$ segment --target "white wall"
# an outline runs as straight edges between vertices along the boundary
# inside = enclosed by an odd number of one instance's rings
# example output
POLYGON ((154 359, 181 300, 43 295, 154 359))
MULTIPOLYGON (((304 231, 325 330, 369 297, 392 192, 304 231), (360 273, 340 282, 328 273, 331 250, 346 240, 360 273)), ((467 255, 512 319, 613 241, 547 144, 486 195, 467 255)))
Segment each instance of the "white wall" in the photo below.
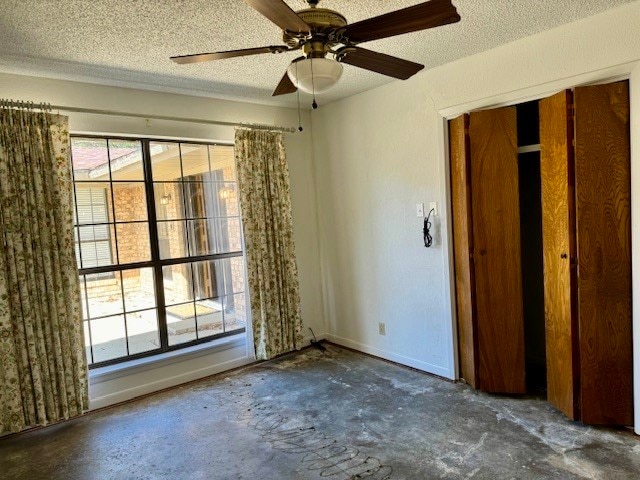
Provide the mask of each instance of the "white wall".
MULTIPOLYGON (((0 74, 0 97, 84 108, 102 109, 188 118, 208 119, 235 122, 250 122, 296 127, 298 119, 296 110, 190 96, 22 76, 0 74)), ((285 142, 290 171, 295 243, 299 270, 303 320, 305 324, 305 336, 310 335, 306 327, 311 327, 320 338, 324 334, 325 326, 321 293, 315 195, 310 134, 310 120, 308 112, 303 112, 304 133, 287 134, 285 142)), ((251 361, 244 347, 238 345, 208 355, 198 355, 183 361, 174 361, 159 368, 149 368, 125 378, 118 378, 112 375, 92 382, 91 391, 93 408, 187 381, 251 361)), ((189 123, 151 120, 149 125, 144 119, 69 113, 71 132, 140 135, 233 142, 233 128, 189 123)))
MULTIPOLYGON (((616 9, 421 73, 406 82, 399 81, 319 108, 312 114, 321 240, 321 252, 325 305, 328 324, 328 339, 451 378, 456 376, 450 241, 448 205, 449 201, 445 119, 472 109, 539 98, 571 86, 621 75, 628 76, 640 57, 640 2, 616 9), (415 204, 436 200, 440 208, 441 241, 432 250, 422 247, 421 222, 415 215, 415 204), (378 322, 386 322, 386 336, 378 335, 378 322)), ((636 171, 640 146, 640 102, 640 67, 631 75, 634 152, 632 163, 634 174, 634 206, 640 190, 640 177, 636 171)), ((638 310, 640 266, 635 249, 634 266, 636 344, 636 414, 640 413, 640 334, 640 316, 638 310)), ((634 242, 640 231, 640 209, 634 209, 634 242)))
POLYGON ((437 132, 439 119, 426 108, 424 90, 415 91, 418 82, 397 83, 322 107, 313 116, 314 149, 316 157, 323 279, 325 287, 329 339, 342 344, 451 378, 454 377, 451 350, 450 306, 445 302, 448 277, 442 240, 437 238, 434 247, 425 249, 422 237, 422 218, 416 217, 416 204, 437 201, 441 208, 445 204, 441 185, 444 174, 437 154, 433 153, 435 137, 428 132, 437 132), (378 335, 379 322, 385 322, 386 336, 378 335))

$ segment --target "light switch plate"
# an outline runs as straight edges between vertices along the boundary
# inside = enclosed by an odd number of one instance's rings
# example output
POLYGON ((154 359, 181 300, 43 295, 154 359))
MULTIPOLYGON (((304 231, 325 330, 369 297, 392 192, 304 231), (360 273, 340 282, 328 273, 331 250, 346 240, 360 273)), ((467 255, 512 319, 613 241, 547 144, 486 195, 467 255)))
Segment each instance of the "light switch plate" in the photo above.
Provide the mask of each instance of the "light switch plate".
POLYGON ((423 203, 419 203, 417 204, 416 205, 416 216, 421 218, 424 217, 424 205, 423 203))

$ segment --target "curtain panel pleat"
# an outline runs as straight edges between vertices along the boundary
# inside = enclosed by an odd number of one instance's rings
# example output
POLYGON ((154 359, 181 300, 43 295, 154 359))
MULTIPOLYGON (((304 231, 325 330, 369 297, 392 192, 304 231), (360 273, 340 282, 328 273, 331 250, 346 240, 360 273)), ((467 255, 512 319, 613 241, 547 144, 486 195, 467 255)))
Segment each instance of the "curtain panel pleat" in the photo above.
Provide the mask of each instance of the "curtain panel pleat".
POLYGON ((87 367, 84 346, 79 280, 74 251, 73 216, 73 195, 69 156, 69 140, 67 118, 28 110, 0 108, 0 248, 0 419, 2 432, 13 432, 66 419, 80 414, 88 409, 87 367))
POLYGON ((235 135, 235 151, 247 262, 249 291, 254 342, 256 358, 265 359, 300 348, 302 344, 302 326, 298 277, 293 236, 289 175, 282 133, 258 130, 237 129, 235 135))

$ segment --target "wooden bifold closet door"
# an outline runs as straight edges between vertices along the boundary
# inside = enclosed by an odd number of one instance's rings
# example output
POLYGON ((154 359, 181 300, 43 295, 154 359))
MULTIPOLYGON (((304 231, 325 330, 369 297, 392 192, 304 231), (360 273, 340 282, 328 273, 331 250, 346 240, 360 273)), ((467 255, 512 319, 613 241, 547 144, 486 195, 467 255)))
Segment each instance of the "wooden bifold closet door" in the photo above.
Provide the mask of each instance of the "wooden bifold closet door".
POLYGON ((572 91, 564 91, 539 102, 541 155, 540 159, 543 235, 543 253, 547 384, 547 400, 572 419, 578 419, 578 366, 576 292, 575 208, 574 195, 573 114, 572 91))
POLYGON ((571 418, 590 424, 630 425, 633 421, 631 283, 629 107, 628 82, 575 88, 575 92, 562 92, 540 102, 541 175, 542 179, 545 312, 548 400, 571 418))
POLYGON ((578 274, 578 294, 581 418, 584 423, 631 425, 633 421, 631 285, 630 162, 630 114, 628 81, 603 85, 575 88, 575 150, 578 274))
POLYGON ((452 208, 455 212, 453 216, 454 244, 454 260, 459 354, 461 375, 474 389, 479 387, 477 366, 478 362, 478 352, 476 347, 477 335, 477 329, 475 307, 475 281, 473 263, 473 238, 471 204, 471 187, 470 164, 468 131, 469 123, 469 115, 463 115, 453 120, 449 123, 450 143, 450 165, 452 208))
POLYGON ((479 368, 480 388, 487 392, 510 393, 525 393, 524 338, 524 328, 522 296, 520 224, 516 107, 498 108, 470 113, 469 133, 471 160, 471 187, 473 222, 474 256, 478 334, 479 368))
POLYGON ((452 193, 454 216, 454 252, 462 376, 473 386, 487 392, 504 393, 525 393, 524 332, 520 254, 520 226, 516 121, 516 108, 508 107, 498 109, 475 112, 451 121, 450 137, 452 193))

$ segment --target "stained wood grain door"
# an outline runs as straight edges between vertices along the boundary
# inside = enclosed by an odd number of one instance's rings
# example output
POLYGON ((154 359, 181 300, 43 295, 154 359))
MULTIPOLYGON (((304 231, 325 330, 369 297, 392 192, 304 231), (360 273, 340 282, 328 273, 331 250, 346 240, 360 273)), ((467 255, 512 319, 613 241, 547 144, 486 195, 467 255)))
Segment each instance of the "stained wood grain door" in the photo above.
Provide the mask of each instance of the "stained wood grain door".
POLYGON ((629 95, 628 82, 618 82, 612 84, 575 88, 576 192, 578 274, 581 419, 586 424, 610 424, 631 425, 633 418, 631 287, 630 184, 629 95))
POLYGON ((477 327, 475 319, 475 283, 473 261, 473 243, 471 197, 471 185, 468 128, 469 122, 469 115, 464 115, 449 121, 450 159, 450 168, 453 222, 454 264, 456 295, 457 321, 460 373, 462 378, 474 388, 478 388, 477 356, 478 352, 476 347, 477 335, 477 327))
POLYGON ((511 393, 524 393, 526 389, 525 381, 524 328, 522 296, 520 228, 516 107, 508 107, 470 113, 469 128, 471 162, 471 187, 474 249, 473 254, 476 289, 475 303, 477 319, 479 374, 480 389, 488 392, 511 393))
POLYGON ((564 91, 539 102, 540 125, 542 213, 544 291, 547 377, 547 399, 571 419, 578 419, 578 383, 579 373, 576 298, 575 204, 574 199, 573 104, 571 91, 564 91))

